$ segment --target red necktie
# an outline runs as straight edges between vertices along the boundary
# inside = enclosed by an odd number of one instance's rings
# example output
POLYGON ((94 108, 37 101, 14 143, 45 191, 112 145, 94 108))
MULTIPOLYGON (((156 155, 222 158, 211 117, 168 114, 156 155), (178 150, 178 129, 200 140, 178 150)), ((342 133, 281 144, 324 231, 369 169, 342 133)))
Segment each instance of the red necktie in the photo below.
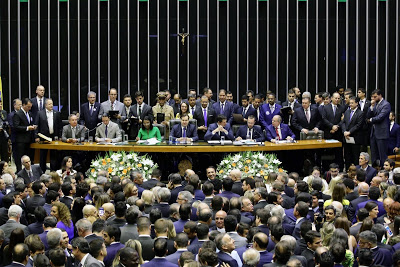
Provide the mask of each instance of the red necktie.
POLYGON ((280 137, 279 132, 277 127, 275 127, 276 133, 278 140, 280 140, 280 137))

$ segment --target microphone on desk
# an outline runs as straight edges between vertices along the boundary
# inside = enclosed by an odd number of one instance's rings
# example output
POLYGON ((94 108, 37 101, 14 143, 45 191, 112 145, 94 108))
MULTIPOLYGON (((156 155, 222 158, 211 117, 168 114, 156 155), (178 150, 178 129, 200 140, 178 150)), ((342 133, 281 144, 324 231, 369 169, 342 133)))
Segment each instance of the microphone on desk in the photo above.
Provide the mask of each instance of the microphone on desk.
MULTIPOLYGON (((89 133, 95 130, 101 125, 102 125, 102 122, 101 122, 97 124, 94 128, 90 130, 88 128, 87 129, 85 125, 85 127, 87 130, 87 139, 89 139, 89 133)), ((76 144, 82 145, 82 142, 80 141, 76 144)), ((86 133, 85 134, 86 136, 86 133)))

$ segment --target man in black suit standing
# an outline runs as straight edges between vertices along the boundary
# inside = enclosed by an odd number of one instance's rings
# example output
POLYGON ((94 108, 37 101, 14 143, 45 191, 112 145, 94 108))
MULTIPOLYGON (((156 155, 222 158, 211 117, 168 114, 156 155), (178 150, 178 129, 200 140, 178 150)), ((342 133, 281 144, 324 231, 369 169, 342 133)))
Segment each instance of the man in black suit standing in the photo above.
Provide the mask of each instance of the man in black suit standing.
POLYGON ((16 134, 16 138, 15 143, 17 156, 15 160, 16 168, 17 168, 17 172, 21 170, 22 166, 19 160, 23 155, 27 155, 33 158, 33 152, 30 148, 30 144, 32 143, 33 139, 33 133, 37 126, 33 124, 33 119, 30 113, 32 106, 32 101, 26 97, 22 102, 22 108, 17 112, 15 114, 13 118, 13 124, 16 134))
POLYGON ((150 233, 150 229, 151 223, 149 219, 149 218, 143 216, 138 218, 137 223, 137 227, 139 236, 138 241, 141 243, 142 247, 142 253, 143 260, 148 261, 149 261, 155 257, 153 249, 154 243, 154 239, 151 238, 150 233))
POLYGON ((362 135, 362 131, 365 120, 364 114, 358 107, 359 103, 357 97, 351 97, 349 102, 350 108, 344 112, 344 117, 340 124, 340 127, 344 136, 343 142, 346 168, 347 170, 351 164, 357 165, 359 156, 361 151, 361 146, 363 142, 362 135), (352 136, 354 138, 354 142, 348 142, 352 136))
POLYGON ((242 105, 237 108, 234 113, 237 114, 242 114, 243 118, 244 118, 244 122, 242 123, 234 121, 234 124, 246 124, 247 122, 248 117, 252 115, 253 116, 256 118, 257 116, 257 111, 252 107, 254 106, 250 105, 249 98, 247 95, 243 95, 241 99, 242 105))
POLYGON ((100 108, 100 103, 96 101, 96 93, 92 91, 90 91, 87 95, 88 102, 81 105, 80 119, 79 124, 83 125, 88 129, 89 133, 89 135, 94 137, 95 136, 95 132, 94 128, 96 127, 98 122, 101 122, 98 120, 98 116, 100 108))
MULTIPOLYGON (((342 134, 340 130, 340 126, 341 118, 345 110, 344 105, 340 105, 340 96, 338 93, 334 93, 331 98, 331 104, 325 105, 322 109, 322 124, 324 132, 324 139, 334 139, 342 142, 342 134)), ((339 148, 335 148, 334 151, 335 157, 335 161, 339 166, 342 171, 343 167, 343 152, 341 147, 339 148)))
POLYGON ((282 103, 282 107, 289 107, 292 109, 290 110, 289 110, 287 114, 282 114, 282 117, 285 124, 291 125, 291 119, 295 109, 301 107, 301 105, 297 102, 296 101, 296 95, 295 93, 291 88, 288 92, 288 100, 282 103))
POLYGON ((131 106, 130 110, 129 117, 131 120, 131 129, 130 133, 128 133, 130 141, 131 140, 135 140, 138 134, 139 129, 141 126, 143 118, 147 116, 151 117, 153 121, 153 114, 151 106, 147 105, 144 101, 143 91, 137 91, 135 94, 136 105, 131 106))
MULTIPOLYGON (((357 95, 359 99, 359 109, 363 112, 364 116, 364 119, 366 119, 366 115, 371 105, 371 103, 366 97, 366 92, 365 88, 359 88, 357 92, 357 95)), ((367 146, 369 145, 370 141, 370 135, 371 125, 364 122, 363 127, 363 128, 360 134, 361 139, 362 137, 362 142, 361 151, 363 152, 367 152, 367 146)))
POLYGON ((302 107, 300 108, 295 109, 292 119, 292 125, 296 131, 296 135, 297 139, 300 139, 300 132, 305 132, 303 133, 308 134, 309 131, 315 131, 313 132, 318 133, 320 126, 320 115, 317 109, 314 109, 310 107, 311 102, 309 98, 303 98, 302 101, 302 107))
POLYGON ((13 100, 13 106, 14 110, 8 114, 7 119, 9 125, 11 130, 11 135, 10 135, 12 146, 12 150, 14 161, 19 160, 17 157, 17 152, 15 142, 16 138, 16 134, 13 123, 13 117, 15 116, 16 112, 20 110, 22 106, 22 102, 19 98, 13 100))
POLYGON ((196 108, 194 117, 197 121, 198 130, 198 134, 199 140, 204 140, 204 136, 207 131, 209 125, 213 124, 215 121, 216 116, 215 112, 212 108, 212 105, 209 105, 209 100, 207 96, 202 96, 200 101, 201 105, 196 108))
POLYGON ((31 111, 33 119, 35 119, 38 112, 44 109, 45 108, 45 104, 46 98, 44 97, 45 91, 45 90, 44 86, 40 85, 38 85, 36 89, 36 97, 32 98, 31 100, 32 104, 32 108, 31 111))
POLYGON ((34 191, 35 195, 27 200, 26 202, 27 210, 28 213, 33 214, 36 207, 40 206, 44 206, 44 205, 46 202, 44 197, 43 196, 46 192, 46 188, 43 182, 39 181, 35 181, 32 185, 32 190, 34 191))
MULTIPOLYGON (((56 136, 61 136, 62 123, 61 118, 60 112, 53 110, 53 102, 51 98, 47 98, 45 104, 45 109, 39 111, 35 119, 35 123, 33 123, 39 127, 35 131, 35 142, 39 142, 40 140, 38 133, 42 134, 53 139, 56 136)), ((50 150, 50 168, 53 172, 58 169, 58 163, 56 150, 50 150)), ((40 167, 44 173, 46 170, 46 162, 48 151, 47 149, 40 149, 40 167)))
POLYGON ((20 159, 20 163, 25 167, 22 170, 17 173, 17 176, 23 178, 25 184, 29 184, 40 179, 40 177, 43 173, 41 168, 39 166, 31 164, 31 160, 29 156, 25 155, 20 159))

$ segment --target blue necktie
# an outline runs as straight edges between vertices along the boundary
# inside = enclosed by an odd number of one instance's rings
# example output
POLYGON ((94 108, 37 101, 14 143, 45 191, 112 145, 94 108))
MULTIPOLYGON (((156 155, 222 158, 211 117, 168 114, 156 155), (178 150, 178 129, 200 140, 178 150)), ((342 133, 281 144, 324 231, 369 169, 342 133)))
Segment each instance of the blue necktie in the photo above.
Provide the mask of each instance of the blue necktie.
POLYGON ((221 107, 220 114, 223 114, 224 112, 224 104, 221 104, 221 107))
POLYGON ((26 116, 29 124, 30 124, 30 119, 29 114, 30 113, 26 112, 26 116))
POLYGON ((207 113, 205 108, 203 111, 203 113, 205 125, 206 127, 207 125, 207 113))
POLYGON ((352 110, 350 114, 350 120, 351 120, 354 113, 354 110, 352 110))
POLYGON ((186 127, 184 127, 183 130, 183 136, 185 139, 186 135, 186 127))
POLYGON ((106 125, 105 132, 105 136, 107 139, 108 131, 108 125, 106 125))

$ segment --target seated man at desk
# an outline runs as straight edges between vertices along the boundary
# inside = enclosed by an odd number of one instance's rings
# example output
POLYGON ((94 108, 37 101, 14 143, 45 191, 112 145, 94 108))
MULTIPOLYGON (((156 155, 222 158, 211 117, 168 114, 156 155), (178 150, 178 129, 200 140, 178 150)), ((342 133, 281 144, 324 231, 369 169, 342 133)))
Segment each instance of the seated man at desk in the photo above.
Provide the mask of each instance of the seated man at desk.
POLYGON ((78 124, 78 119, 76 115, 72 114, 68 117, 69 124, 64 126, 62 132, 62 140, 63 142, 72 143, 76 143, 83 142, 86 136, 86 130, 85 126, 81 125, 78 124))
POLYGON ((122 141, 122 138, 120 129, 118 125, 110 120, 109 116, 106 113, 102 115, 102 123, 96 130, 95 138, 96 142, 99 142, 114 143, 122 141))
POLYGON ((234 140, 234 136, 229 124, 227 124, 227 118, 225 115, 221 114, 216 117, 217 122, 212 124, 208 127, 207 133, 205 134, 204 139, 205 141, 212 140, 221 140, 221 136, 224 136, 226 140, 230 140, 232 141, 234 140))
POLYGON ((266 140, 270 142, 276 142, 276 140, 288 140, 290 141, 295 139, 295 136, 287 124, 282 124, 282 119, 280 115, 275 115, 272 120, 272 124, 268 126, 265 130, 266 130, 266 140))
POLYGON ((252 140, 257 142, 261 142, 265 141, 265 138, 260 125, 255 125, 256 120, 254 115, 249 115, 247 119, 247 125, 241 125, 236 134, 236 141, 239 141, 243 139, 246 140, 248 135, 248 137, 252 140))
POLYGON ((198 136, 196 126, 192 124, 189 124, 189 117, 186 113, 186 115, 182 115, 181 119, 181 123, 173 126, 171 131, 169 135, 176 139, 176 141, 180 142, 184 141, 193 142, 198 141, 198 136))

